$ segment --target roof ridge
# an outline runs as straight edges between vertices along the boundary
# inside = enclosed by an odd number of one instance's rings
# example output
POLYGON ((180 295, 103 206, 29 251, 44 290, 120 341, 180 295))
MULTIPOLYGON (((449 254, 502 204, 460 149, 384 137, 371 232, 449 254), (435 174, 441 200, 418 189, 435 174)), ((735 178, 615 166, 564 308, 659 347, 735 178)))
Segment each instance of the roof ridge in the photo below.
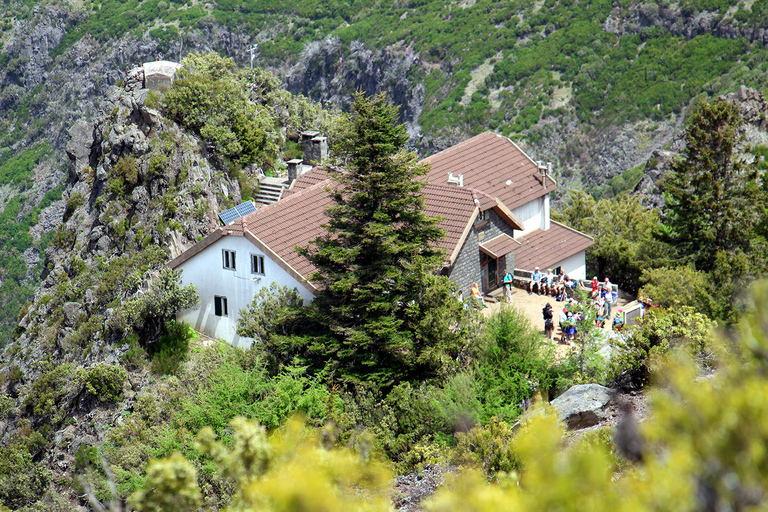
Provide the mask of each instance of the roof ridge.
POLYGON ((589 238, 594 241, 594 237, 593 237, 571 227, 559 222, 550 219, 550 223, 553 223, 558 225, 568 230, 569 230, 586 237, 589 238))
POLYGON ((490 130, 487 130, 481 133, 463 141, 455 145, 449 147, 440 151, 421 160, 420 162, 428 162, 435 157, 442 154, 447 154, 452 151, 476 140, 482 137, 486 137, 489 135, 493 135, 499 137, 506 137, 490 130))

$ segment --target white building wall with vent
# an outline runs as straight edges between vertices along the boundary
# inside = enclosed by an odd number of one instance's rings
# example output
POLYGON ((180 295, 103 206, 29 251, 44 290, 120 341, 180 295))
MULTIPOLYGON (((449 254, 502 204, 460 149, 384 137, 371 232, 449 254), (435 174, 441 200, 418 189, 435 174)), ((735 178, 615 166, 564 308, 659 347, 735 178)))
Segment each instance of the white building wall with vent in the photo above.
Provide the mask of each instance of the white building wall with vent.
POLYGON ((201 306, 180 311, 177 316, 177 320, 187 322, 196 330, 216 339, 221 339, 237 347, 246 347, 251 345, 254 339, 238 336, 236 330, 240 310, 245 308, 251 303, 261 287, 268 287, 273 283, 291 288, 296 288, 306 304, 315 297, 306 287, 244 237, 238 236, 225 236, 179 266, 182 271, 181 281, 184 285, 191 284, 196 285, 201 306), (255 274, 251 272, 251 255, 264 256, 264 274, 255 274), (235 270, 225 269, 223 265, 223 250, 233 251, 235 255, 235 270), (227 315, 216 316, 215 311, 215 300, 217 296, 227 298, 227 315))
POLYGON ((585 251, 581 251, 576 254, 569 257, 551 266, 551 268, 555 268, 559 267, 568 275, 570 279, 575 279, 586 280, 586 274, 585 251))
POLYGON ((546 206, 543 198, 538 198, 511 211, 523 222, 524 230, 515 230, 514 237, 518 238, 537 229, 548 229, 549 225, 549 221, 548 217, 549 211, 548 197, 546 197, 546 206))

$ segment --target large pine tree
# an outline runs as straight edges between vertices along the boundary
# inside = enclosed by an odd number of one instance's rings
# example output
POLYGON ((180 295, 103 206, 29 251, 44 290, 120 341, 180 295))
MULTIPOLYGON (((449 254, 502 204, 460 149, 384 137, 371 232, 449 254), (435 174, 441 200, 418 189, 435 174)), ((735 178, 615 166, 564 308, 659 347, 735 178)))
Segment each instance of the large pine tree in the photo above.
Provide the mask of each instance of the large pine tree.
POLYGON ((717 100, 710 102, 700 101, 693 109, 684 135, 686 143, 684 157, 674 162, 663 184, 666 202, 662 218, 669 239, 675 246, 683 260, 693 263, 697 270, 708 272, 715 270, 719 253, 735 256, 749 253, 764 203, 755 166, 745 166, 734 150, 739 138, 739 130, 743 121, 736 106, 727 101, 717 100))
POLYGON ((745 164, 736 151, 743 121, 736 106, 726 101, 716 100, 711 102, 699 101, 692 110, 684 136, 686 143, 684 157, 674 162, 663 184, 666 204, 662 211, 663 236, 675 249, 681 263, 693 265, 696 270, 706 273, 712 298, 710 315, 715 318, 731 323, 736 321, 743 306, 740 300, 747 285, 764 271, 766 262, 765 240, 759 231, 766 207, 766 195, 761 189, 757 165, 745 164))
POLYGON ((415 154, 403 150, 407 137, 404 126, 398 123, 397 109, 382 95, 372 98, 357 94, 350 122, 337 148, 341 156, 338 168, 329 169, 338 184, 331 189, 335 205, 328 209, 327 233, 302 252, 320 270, 311 278, 320 285, 321 291, 312 306, 316 316, 331 332, 320 347, 316 346, 342 375, 388 384, 399 378, 413 377, 420 373, 427 377, 436 371, 445 354, 456 341, 458 333, 453 333, 447 323, 455 322, 458 302, 452 297, 447 279, 433 275, 443 262, 444 253, 436 248, 436 243, 443 235, 437 220, 426 215, 421 190, 426 181, 418 179, 427 172, 426 166, 419 164, 415 154))

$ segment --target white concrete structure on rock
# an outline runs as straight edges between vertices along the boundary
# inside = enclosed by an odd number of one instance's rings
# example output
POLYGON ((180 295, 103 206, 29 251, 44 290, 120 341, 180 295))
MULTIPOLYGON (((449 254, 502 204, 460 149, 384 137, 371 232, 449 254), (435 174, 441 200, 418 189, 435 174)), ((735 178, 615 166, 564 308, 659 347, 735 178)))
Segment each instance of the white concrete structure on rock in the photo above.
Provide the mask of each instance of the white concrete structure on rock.
POLYGON ((176 74, 182 65, 178 63, 170 61, 154 61, 145 63, 142 66, 144 74, 144 88, 159 91, 164 91, 171 87, 176 74))

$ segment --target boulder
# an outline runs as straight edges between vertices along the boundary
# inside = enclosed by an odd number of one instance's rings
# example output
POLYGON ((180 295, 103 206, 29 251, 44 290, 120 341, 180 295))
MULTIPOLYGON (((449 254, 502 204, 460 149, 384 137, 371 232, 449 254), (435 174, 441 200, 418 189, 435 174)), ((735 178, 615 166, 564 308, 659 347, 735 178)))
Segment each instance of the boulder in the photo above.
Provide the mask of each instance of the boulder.
POLYGON ((592 426, 600 422, 605 416, 606 409, 615 395, 615 391, 597 384, 575 385, 550 403, 559 411, 560 418, 569 429, 575 430, 592 426))
POLYGON ((73 327, 76 323, 79 318, 85 313, 81 304, 77 302, 66 302, 63 307, 64 320, 64 324, 69 327, 73 327))
POLYGON ((74 169, 78 170, 83 167, 88 165, 93 141, 93 124, 83 120, 79 120, 72 126, 68 132, 70 139, 66 147, 66 151, 71 160, 75 161, 74 169))

